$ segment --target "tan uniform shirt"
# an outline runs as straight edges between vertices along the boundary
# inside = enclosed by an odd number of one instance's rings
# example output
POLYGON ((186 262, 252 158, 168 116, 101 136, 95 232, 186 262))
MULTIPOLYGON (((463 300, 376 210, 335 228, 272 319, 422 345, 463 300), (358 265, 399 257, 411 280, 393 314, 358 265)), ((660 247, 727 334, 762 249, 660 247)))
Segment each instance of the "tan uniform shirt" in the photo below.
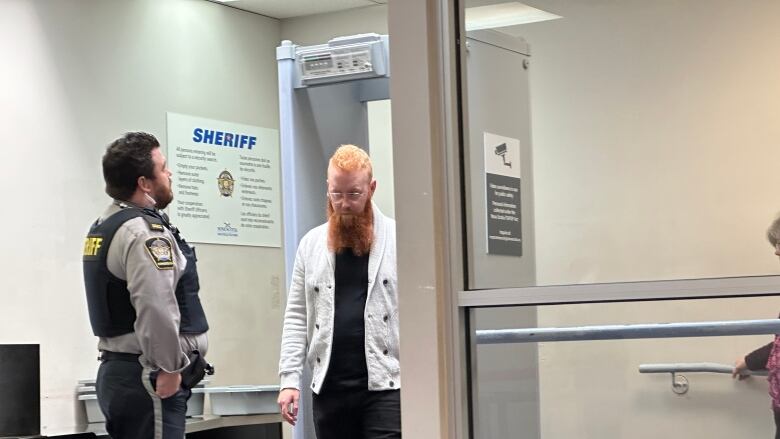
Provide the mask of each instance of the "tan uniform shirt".
MULTIPOLYGON (((179 334, 180 314, 175 293, 176 285, 187 264, 186 259, 176 244, 175 238, 169 229, 152 230, 145 218, 137 217, 123 223, 116 232, 108 250, 107 265, 111 274, 127 282, 131 302, 136 312, 135 332, 114 337, 99 337, 98 350, 141 354, 140 361, 146 367, 172 372, 180 371, 190 363, 186 354, 196 349, 205 355, 208 345, 206 333, 196 335, 179 334), (160 267, 146 242, 155 238, 166 238, 171 247, 172 267, 160 267)), ((102 216, 101 221, 122 209, 113 203, 102 216)))

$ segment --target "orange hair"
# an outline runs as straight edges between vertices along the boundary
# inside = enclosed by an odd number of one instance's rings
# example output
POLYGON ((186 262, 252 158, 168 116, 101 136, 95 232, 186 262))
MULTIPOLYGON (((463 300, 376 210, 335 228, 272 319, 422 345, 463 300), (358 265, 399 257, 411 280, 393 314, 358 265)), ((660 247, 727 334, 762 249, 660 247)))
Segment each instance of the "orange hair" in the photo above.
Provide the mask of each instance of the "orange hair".
POLYGON ((370 158, 364 150, 357 146, 349 144, 339 146, 329 161, 329 166, 337 167, 342 170, 350 172, 358 170, 367 170, 369 178, 372 179, 372 166, 370 158))

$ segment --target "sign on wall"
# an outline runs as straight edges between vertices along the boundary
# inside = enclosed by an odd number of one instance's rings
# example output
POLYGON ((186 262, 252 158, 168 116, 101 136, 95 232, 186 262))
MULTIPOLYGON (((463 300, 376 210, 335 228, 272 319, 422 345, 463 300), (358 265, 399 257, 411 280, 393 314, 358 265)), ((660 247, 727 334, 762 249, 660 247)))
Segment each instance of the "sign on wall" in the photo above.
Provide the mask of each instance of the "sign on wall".
POLYGON ((484 132, 484 151, 486 182, 487 248, 488 254, 519 256, 523 255, 522 238, 521 205, 521 181, 520 140, 484 132))
POLYGON ((278 130, 172 113, 167 113, 167 153, 168 165, 173 174, 174 199, 168 210, 173 224, 180 228, 187 240, 192 242, 277 247, 281 247, 279 155, 278 130))

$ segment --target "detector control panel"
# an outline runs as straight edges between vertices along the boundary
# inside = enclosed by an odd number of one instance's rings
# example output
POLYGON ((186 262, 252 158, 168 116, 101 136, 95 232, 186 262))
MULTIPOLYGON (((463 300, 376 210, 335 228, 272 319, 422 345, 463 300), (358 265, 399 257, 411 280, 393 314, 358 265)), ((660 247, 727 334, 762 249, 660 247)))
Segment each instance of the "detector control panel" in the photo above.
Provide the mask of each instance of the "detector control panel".
POLYGON ((306 47, 298 47, 296 51, 296 61, 301 86, 305 86, 365 78, 387 76, 389 73, 387 56, 388 52, 388 41, 386 36, 375 34, 364 34, 354 36, 338 38, 331 40, 326 44, 306 47))

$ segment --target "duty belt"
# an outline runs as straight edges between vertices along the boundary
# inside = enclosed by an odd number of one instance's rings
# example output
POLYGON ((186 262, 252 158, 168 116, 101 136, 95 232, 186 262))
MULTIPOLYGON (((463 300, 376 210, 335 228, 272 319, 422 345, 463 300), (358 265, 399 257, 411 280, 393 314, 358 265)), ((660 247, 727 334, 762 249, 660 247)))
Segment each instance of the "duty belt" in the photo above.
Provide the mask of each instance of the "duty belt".
POLYGON ((120 361, 137 362, 141 354, 125 353, 116 352, 108 351, 101 351, 101 355, 97 359, 102 362, 111 361, 120 361))

